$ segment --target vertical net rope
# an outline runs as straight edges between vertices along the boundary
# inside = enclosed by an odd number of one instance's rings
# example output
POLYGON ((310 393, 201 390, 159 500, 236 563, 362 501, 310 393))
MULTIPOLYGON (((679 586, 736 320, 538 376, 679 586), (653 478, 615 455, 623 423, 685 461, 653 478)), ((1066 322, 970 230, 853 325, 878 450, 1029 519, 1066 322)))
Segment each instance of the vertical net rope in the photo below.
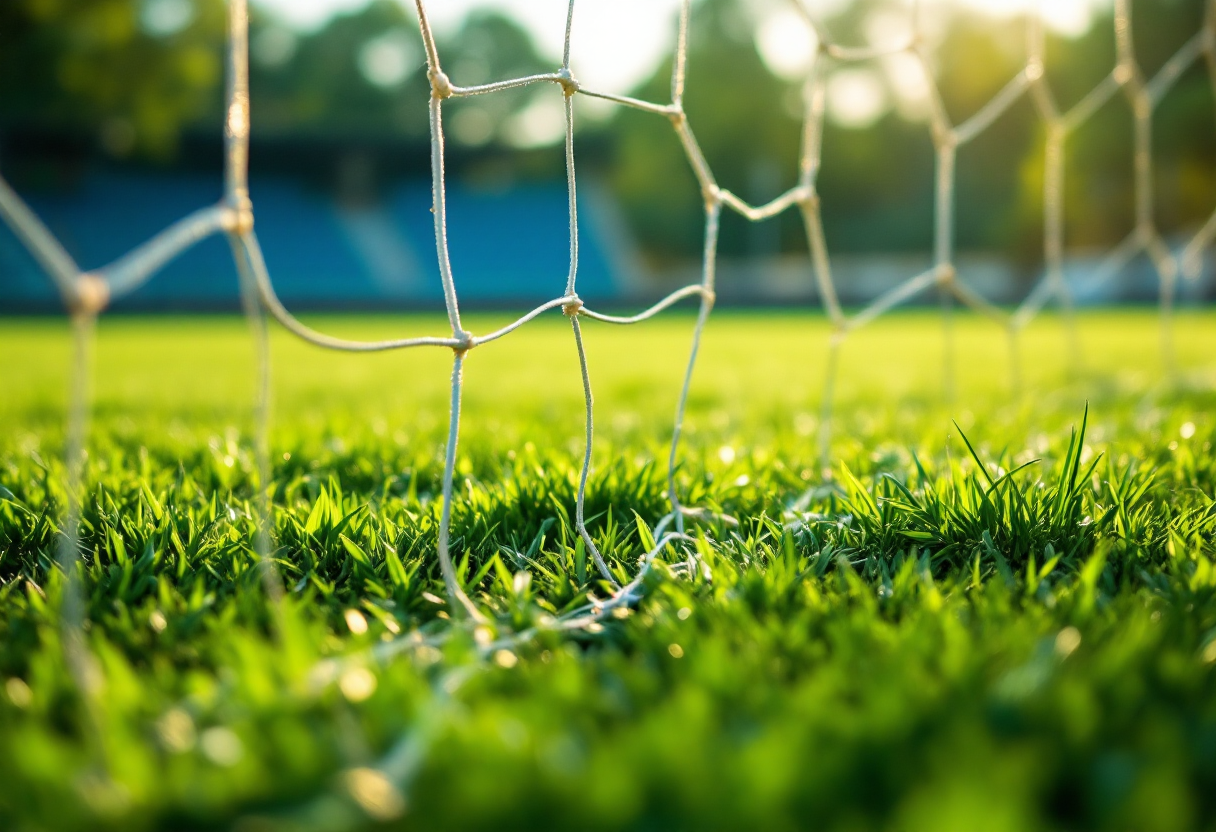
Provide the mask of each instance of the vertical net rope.
MULTIPOLYGON (((282 597, 281 583, 271 561, 270 468, 268 451, 270 362, 265 314, 302 340, 326 349, 359 352, 436 347, 452 350, 450 416, 444 461, 437 555, 451 604, 477 625, 488 619, 460 585, 450 552, 454 468, 459 438, 464 364, 470 352, 506 336, 546 312, 559 310, 569 321, 578 357, 585 404, 585 443, 576 498, 575 527, 612 594, 548 624, 557 629, 587 628, 618 607, 635 602, 655 556, 676 541, 690 542, 685 522, 707 513, 681 505, 676 479, 687 402, 704 328, 714 305, 718 232, 724 208, 756 223, 796 209, 803 219, 810 255, 810 274, 832 326, 820 429, 821 454, 828 460, 834 383, 841 347, 849 335, 917 295, 936 287, 943 300, 945 390, 951 391, 950 309, 956 301, 990 318, 1006 332, 1010 346, 1012 387, 1017 388, 1017 335, 1053 299, 1063 311, 1075 362, 1079 360, 1064 264, 1064 182, 1068 138, 1120 92, 1128 100, 1134 117, 1135 228, 1105 255, 1095 281, 1109 280, 1140 253, 1149 256, 1159 279, 1163 355, 1171 361, 1170 318, 1178 275, 1198 276, 1205 248, 1216 238, 1216 212, 1179 253, 1171 251, 1156 224, 1153 188, 1152 127, 1156 106, 1187 69, 1203 58, 1216 89, 1216 0, 1208 0, 1203 26, 1149 79, 1140 68, 1134 48, 1130 0, 1115 0, 1116 61, 1110 72, 1071 109, 1061 109, 1044 73, 1045 33, 1039 16, 1029 18, 1025 65, 984 106, 956 125, 949 117, 929 62, 921 6, 912 0, 907 39, 889 48, 837 44, 803 2, 791 0, 818 37, 817 53, 804 85, 805 114, 796 184, 765 205, 752 205, 718 184, 683 109, 692 0, 684 0, 679 13, 669 102, 659 103, 584 89, 571 71, 571 36, 576 0, 568 2, 562 65, 552 72, 460 87, 444 71, 423 0, 415 0, 430 85, 429 112, 435 245, 450 334, 369 341, 336 338, 303 325, 278 299, 258 241, 248 183, 251 107, 249 89, 247 0, 230 0, 224 127, 226 150, 223 199, 180 220, 109 266, 84 271, 8 184, 0 178, 0 215, 26 246, 56 286, 71 317, 76 342, 66 447, 68 504, 58 562, 69 578, 63 625, 69 662, 82 689, 89 687, 77 573, 84 451, 89 409, 90 356, 95 319, 113 300, 133 292, 179 254, 211 235, 226 235, 239 277, 242 304, 257 345, 258 396, 255 405, 256 550, 271 599, 282 597), (463 327, 448 244, 443 113, 448 99, 485 95, 536 84, 552 84, 563 98, 565 125, 564 145, 569 209, 569 266, 562 293, 498 330, 478 335, 463 327), (932 267, 906 279, 859 310, 846 313, 838 300, 823 228, 817 180, 821 165, 827 77, 836 65, 872 61, 902 54, 913 56, 930 82, 930 130, 937 159, 932 267), (705 230, 700 278, 632 317, 603 314, 584 305, 577 292, 578 240, 573 98, 590 96, 667 119, 682 146, 703 198, 705 230), (648 320, 682 300, 700 299, 686 368, 680 388, 668 461, 669 512, 655 522, 650 549, 640 553, 634 575, 610 567, 586 527, 585 501, 592 461, 595 408, 582 327, 585 320, 627 326, 648 320), (957 154, 1027 95, 1046 126, 1043 273, 1033 290, 1012 312, 997 307, 968 285, 956 267, 954 231, 957 154)), ((706 570, 688 546, 688 559, 676 571, 706 570)))

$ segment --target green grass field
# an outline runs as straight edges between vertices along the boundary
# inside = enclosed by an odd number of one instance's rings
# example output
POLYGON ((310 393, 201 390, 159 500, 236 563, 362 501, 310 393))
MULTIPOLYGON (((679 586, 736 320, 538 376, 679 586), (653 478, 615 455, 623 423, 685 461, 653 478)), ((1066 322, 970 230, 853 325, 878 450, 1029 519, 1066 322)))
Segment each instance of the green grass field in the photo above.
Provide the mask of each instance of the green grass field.
MULTIPOLYGON (((1186 312, 1175 321, 1176 373, 1163 373, 1156 315, 1146 310, 1082 315, 1083 367, 1072 375, 1058 320, 1036 322, 1021 343, 1022 392, 1010 390, 1008 343, 987 321, 955 319, 956 397, 942 402, 940 321, 930 312, 890 316, 848 341, 840 368, 831 471, 820 468, 817 435, 828 326, 812 314, 720 314, 710 322, 692 393, 678 482, 683 502, 740 518, 737 529, 716 518, 692 527, 712 579, 657 567, 639 604, 584 633, 542 632, 511 651, 477 647, 606 594, 571 526, 583 431, 581 382, 569 326, 556 315, 469 355, 452 543, 468 593, 494 621, 491 633, 452 623, 435 554, 451 354, 441 350, 352 357, 320 352, 274 332, 274 552, 288 594, 276 613, 255 569, 251 480, 253 348, 241 319, 109 319, 100 324, 83 527, 88 624, 97 688, 82 697, 65 669, 58 622, 64 582, 53 566, 64 502, 62 452, 70 344, 64 322, 0 319, 0 829, 327 830, 388 826, 411 829, 1133 830, 1216 830, 1216 418, 1216 317, 1186 312), (805 514, 786 512, 810 488, 805 514), (1085 436, 1068 453, 1089 403, 1085 436)), ((666 502, 666 448, 693 320, 683 313, 629 329, 585 324, 598 427, 587 506, 592 532, 616 572, 630 575, 666 502)), ((439 317, 319 319, 326 331, 358 336, 444 331, 439 317)), ((474 316, 466 325, 483 332, 495 321, 474 316)))

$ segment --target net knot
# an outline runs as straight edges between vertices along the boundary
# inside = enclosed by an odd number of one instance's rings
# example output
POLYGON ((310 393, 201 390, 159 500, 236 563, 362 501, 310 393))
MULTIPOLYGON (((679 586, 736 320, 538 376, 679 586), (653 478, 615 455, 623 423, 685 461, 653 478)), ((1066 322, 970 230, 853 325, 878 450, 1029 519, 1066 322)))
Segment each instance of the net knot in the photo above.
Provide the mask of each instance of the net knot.
POLYGON ((94 316, 101 312, 108 304, 110 300, 110 291, 109 286, 103 278, 93 273, 84 273, 77 278, 73 288, 73 295, 68 302, 73 312, 94 316))
POLYGON ((576 295, 574 295, 562 305, 563 314, 572 318, 578 315, 584 306, 583 301, 576 295))
POLYGON ((564 94, 568 97, 572 96, 580 90, 580 84, 573 76, 568 67, 562 67, 557 74, 557 81, 563 89, 564 94))
POLYGON ((451 348, 459 355, 463 355, 468 352, 476 345, 473 333, 463 329, 459 329, 453 333, 453 338, 455 342, 451 348))
POLYGON ((940 150, 947 150, 956 148, 958 145, 958 133, 947 125, 943 124, 934 123, 931 129, 933 142, 935 147, 940 150))
POLYGON ((437 68, 432 70, 428 70, 427 75, 431 85, 432 91, 432 96, 437 99, 442 100, 451 97, 454 91, 453 86, 448 76, 440 69, 437 68))
POLYGON ((948 286, 954 283, 957 275, 955 267, 951 264, 940 264, 936 267, 935 280, 938 286, 948 286))
POLYGON ((225 231, 239 235, 251 233, 254 227, 254 218, 252 202, 247 195, 242 194, 233 197, 230 201, 229 209, 224 216, 223 227, 225 231))

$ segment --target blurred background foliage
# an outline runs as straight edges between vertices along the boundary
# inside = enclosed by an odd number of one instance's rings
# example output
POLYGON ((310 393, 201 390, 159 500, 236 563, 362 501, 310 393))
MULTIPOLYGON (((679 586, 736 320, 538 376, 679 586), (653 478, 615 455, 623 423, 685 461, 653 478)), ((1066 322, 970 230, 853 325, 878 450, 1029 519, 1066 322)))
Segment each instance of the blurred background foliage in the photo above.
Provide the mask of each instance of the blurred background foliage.
MULTIPOLYGON (((82 162, 179 168, 219 167, 225 4, 217 0, 8 0, 0 5, 0 153, 28 161, 22 172, 46 171, 59 181, 82 162)), ((412 9, 388 0, 377 0, 311 31, 295 30, 255 6, 251 41, 255 131, 254 164, 344 186, 352 148, 365 162, 358 175, 371 184, 426 172, 428 155, 425 65, 412 9)), ((928 250, 931 233, 934 158, 922 100, 906 64, 896 60, 830 68, 828 120, 820 185, 829 246, 836 252, 928 250)), ((762 39, 770 4, 733 0, 699 0, 693 19, 686 105, 695 132, 721 184, 754 202, 774 197, 794 181, 801 130, 802 82, 765 57, 762 39)), ((596 176, 614 191, 645 254, 658 264, 699 254, 703 229, 699 192, 668 122, 647 114, 580 103, 580 174, 596 176)), ((959 155, 957 240, 963 249, 1000 250, 1021 262, 1034 263, 1041 249, 1044 126, 1026 99, 959 155)), ((445 110, 451 165, 458 176, 499 181, 561 176, 559 96, 546 86, 451 103, 445 110)), ((1132 228, 1132 127, 1128 104, 1119 96, 1068 141, 1067 232, 1071 246, 1111 245, 1132 228)), ((1193 226, 1210 212, 1216 169, 1212 90, 1205 67, 1197 63, 1163 102, 1156 119, 1156 184, 1161 225, 1168 230, 1193 226)), ((1025 54, 1025 25, 955 9, 931 26, 928 36, 946 108, 957 123, 976 111, 1021 68, 1025 54)), ((456 83, 470 84, 551 69, 557 58, 543 54, 523 27, 494 11, 477 10, 439 44, 445 66, 456 83)), ((1114 66, 1113 28, 1107 7, 1079 37, 1050 37, 1047 74, 1063 108, 1075 103, 1114 66)), ((1202 25, 1202 0, 1140 0, 1135 5, 1137 55, 1150 75, 1202 25)), ((798 216, 791 214, 754 227, 728 216, 721 234, 726 255, 793 253, 806 248, 798 216)), ((825 23, 838 43, 878 42, 907 25, 906 6, 864 0, 845 5, 825 23)), ((633 93, 656 102, 669 99, 670 56, 633 93)))

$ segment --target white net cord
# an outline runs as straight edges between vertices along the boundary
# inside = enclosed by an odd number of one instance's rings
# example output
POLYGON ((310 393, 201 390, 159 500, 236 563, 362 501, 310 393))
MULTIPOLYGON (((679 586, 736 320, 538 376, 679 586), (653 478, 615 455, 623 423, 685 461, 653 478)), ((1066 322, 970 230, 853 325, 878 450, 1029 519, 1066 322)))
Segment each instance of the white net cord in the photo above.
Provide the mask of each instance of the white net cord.
MULTIPOLYGON (((226 147, 223 199, 200 209, 113 263, 95 271, 82 271, 15 191, 0 178, 0 214, 53 281, 73 319, 77 342, 66 454, 68 502, 59 561, 72 589, 64 609, 65 643, 83 636, 83 603, 75 596, 88 402, 88 353, 97 316, 114 300, 133 292, 176 256, 205 238, 222 233, 230 240, 243 302, 257 348, 255 419, 256 553, 272 600, 284 592, 273 562, 269 446, 269 353, 264 315, 268 314, 296 337, 325 349, 359 352, 438 347, 452 350, 450 417, 444 460, 437 557, 452 608, 475 626, 490 620, 460 583, 450 550, 454 471, 459 438, 464 364, 473 351, 510 334, 542 314, 559 309, 570 321, 585 401, 585 442, 576 497, 575 528, 612 594, 548 624, 562 630, 590 627, 617 607, 635 602, 655 558, 675 541, 685 545, 685 574, 707 574, 686 531, 686 520, 709 515, 681 504, 677 474, 689 394, 705 327, 714 306, 719 224, 724 209, 757 223, 794 209, 801 213, 809 250, 809 274, 832 326, 818 444, 825 468, 831 456, 831 425, 840 351, 850 335, 894 308, 935 287, 942 297, 944 333, 943 390, 952 395, 951 307, 957 302, 995 321, 1009 338, 1012 388, 1018 387, 1018 334, 1052 300, 1062 309, 1075 368, 1081 361, 1065 267, 1064 186, 1069 137, 1121 91, 1134 115, 1135 227, 1105 255, 1095 279, 1109 280, 1138 255, 1148 255, 1159 280, 1163 360, 1172 365, 1171 314, 1179 271, 1191 279, 1200 273, 1203 252, 1216 236, 1216 212, 1176 257, 1156 225, 1153 186, 1152 126, 1155 108, 1187 69, 1203 57, 1216 89, 1216 0, 1208 2, 1204 24, 1152 78, 1146 78, 1135 55, 1130 0, 1115 0, 1116 63, 1106 77, 1073 107, 1062 111, 1045 76, 1043 25, 1031 15, 1024 66, 997 94, 962 123, 952 123, 931 70, 919 3, 911 3, 907 40, 886 49, 835 44, 807 6, 791 0, 818 36, 818 53, 804 83, 804 115, 797 182, 772 201, 755 207, 719 185, 700 148, 684 108, 692 1, 684 0, 679 15, 669 103, 658 103, 584 89, 571 72, 571 42, 576 0, 569 0, 561 67, 551 72, 463 88, 444 73, 423 0, 414 0, 427 63, 435 247, 450 333, 364 342, 337 338, 304 326, 279 301, 258 241, 248 181, 251 106, 249 89, 247 0, 229 0, 228 72, 224 124, 226 147), (448 244, 443 111, 448 99, 489 94, 535 84, 553 84, 563 97, 568 204, 569 266, 562 293, 498 330, 478 335, 463 328, 448 244), (858 310, 845 312, 836 295, 818 190, 828 73, 836 65, 879 60, 900 53, 916 58, 930 84, 930 129, 936 156, 932 267, 907 279, 858 310), (585 307, 576 290, 579 255, 573 99, 587 95, 669 120, 703 196, 705 227, 700 279, 632 316, 608 315, 585 307), (675 411, 666 480, 670 511, 657 520, 632 575, 608 562, 587 527, 584 509, 592 463, 595 406, 583 330, 584 320, 626 326, 640 323, 693 296, 700 304, 675 411), (954 232, 957 155, 1027 95, 1045 125, 1043 272, 1033 291, 1011 312, 994 305, 967 284, 957 268, 954 232)), ((84 670, 77 670, 77 683, 87 690, 84 670)))

